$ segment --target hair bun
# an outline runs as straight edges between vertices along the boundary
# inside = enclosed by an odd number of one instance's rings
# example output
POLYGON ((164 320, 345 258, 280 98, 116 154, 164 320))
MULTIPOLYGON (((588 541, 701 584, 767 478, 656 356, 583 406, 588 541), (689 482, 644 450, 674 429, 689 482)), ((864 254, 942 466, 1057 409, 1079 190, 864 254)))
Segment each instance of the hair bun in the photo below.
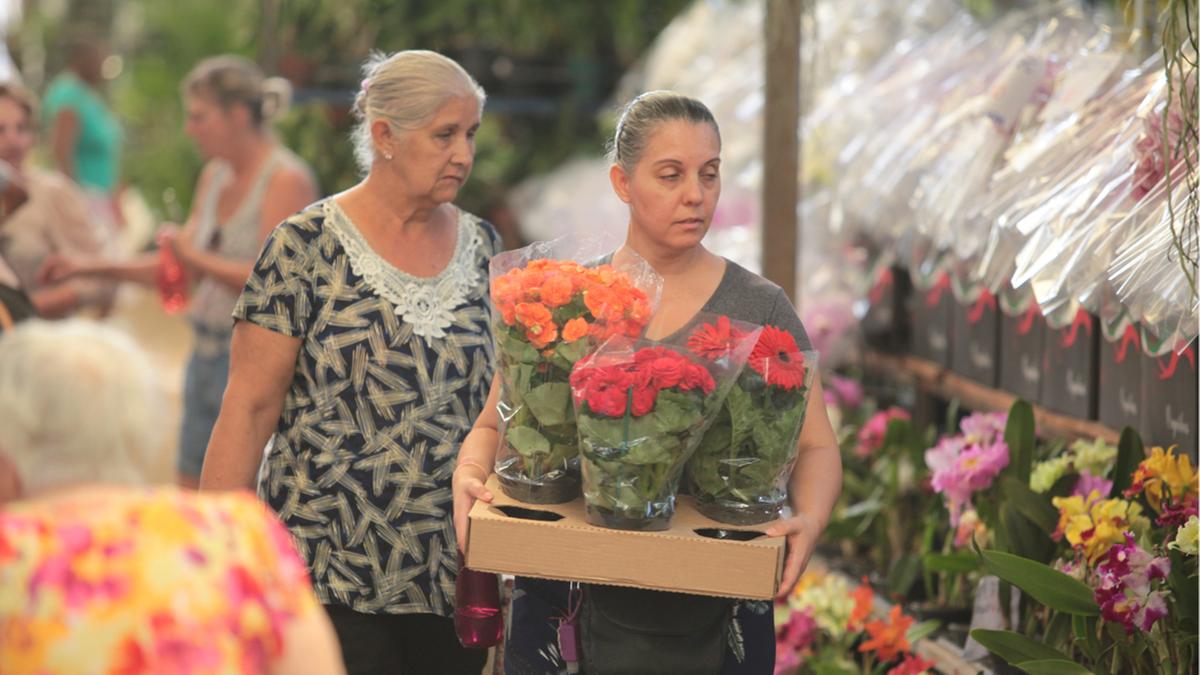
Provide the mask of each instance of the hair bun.
POLYGON ((262 94, 261 113, 264 120, 269 121, 277 118, 286 112, 291 105, 293 93, 293 88, 289 80, 281 77, 270 77, 263 80, 262 85, 262 94))

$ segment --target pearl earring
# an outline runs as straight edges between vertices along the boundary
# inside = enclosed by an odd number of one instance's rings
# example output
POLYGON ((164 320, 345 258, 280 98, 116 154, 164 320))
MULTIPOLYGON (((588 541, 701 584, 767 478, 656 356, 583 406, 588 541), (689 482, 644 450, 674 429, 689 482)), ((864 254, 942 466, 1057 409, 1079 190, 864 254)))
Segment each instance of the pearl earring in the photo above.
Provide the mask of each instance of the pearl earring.
POLYGON ((391 161, 393 159, 393 155, 390 153, 384 152, 384 156, 387 161, 391 161))

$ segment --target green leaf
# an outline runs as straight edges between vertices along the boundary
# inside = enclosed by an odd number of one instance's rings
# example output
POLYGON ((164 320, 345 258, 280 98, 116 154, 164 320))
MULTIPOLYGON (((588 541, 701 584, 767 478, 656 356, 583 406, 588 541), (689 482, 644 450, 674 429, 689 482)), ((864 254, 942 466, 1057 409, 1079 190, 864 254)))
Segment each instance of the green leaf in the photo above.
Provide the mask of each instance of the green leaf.
POLYGON ((1065 645, 1071 633, 1072 615, 1061 613, 1055 613, 1049 623, 1045 631, 1045 642, 1048 646, 1065 645))
POLYGON ((1031 675, 1092 675, 1092 671, 1077 663, 1066 659, 1047 659, 1043 660, 1028 661, 1016 664, 1016 667, 1031 675))
POLYGON ((972 638, 991 652, 1014 666, 1024 662, 1040 660, 1069 660, 1068 656, 1038 641, 1012 631, 981 629, 976 629, 969 632, 972 638))
POLYGON ((1017 400, 1009 410, 1004 438, 1010 453, 1010 464, 1006 471, 1017 478, 1021 482, 1028 485, 1031 473, 1036 441, 1035 434, 1035 421, 1031 405, 1023 400, 1017 400))
POLYGON ((933 553, 924 556, 923 563, 926 570, 935 573, 946 573, 955 574, 972 572, 979 568, 979 558, 975 555, 965 552, 947 554, 933 553))
POLYGON ((739 384, 735 384, 729 391, 724 404, 729 410, 732 431, 730 447, 736 449, 741 447, 752 439, 755 427, 763 423, 761 409, 755 405, 751 395, 742 388, 739 384))
POLYGON ((858 525, 854 520, 848 519, 835 519, 828 524, 821 536, 827 541, 838 541, 842 540, 853 539, 857 530, 858 525))
POLYGON ((1097 616, 1099 612, 1092 590, 1081 582, 1044 564, 1015 555, 984 549, 980 554, 988 571, 1020 588, 1035 599, 1053 610, 1084 616, 1097 616))
POLYGON ((857 518, 866 515, 872 515, 876 514, 882 510, 884 506, 883 502, 873 497, 848 506, 842 511, 842 517, 847 519, 852 518, 857 518))
POLYGON ((1101 652, 1099 641, 1096 634, 1096 618, 1079 615, 1074 615, 1072 619, 1072 628, 1078 644, 1085 652, 1092 662, 1097 661, 1101 652))
POLYGON ((671 464, 680 448, 680 439, 672 437, 651 436, 647 437, 636 437, 630 441, 629 451, 621 461, 630 464, 638 465, 661 464, 671 464))
POLYGON ((502 393, 505 402, 517 410, 523 406, 524 396, 530 389, 535 372, 534 366, 517 363, 503 363, 501 367, 501 373, 504 385, 502 393))
POLYGON ((896 558, 892 564, 887 576, 887 586, 889 593, 892 597, 905 597, 915 582, 921 571, 921 558, 910 553, 896 558))
POLYGON ((1118 444, 1117 460, 1112 473, 1113 483, 1110 498, 1121 497, 1123 492, 1131 486, 1133 477, 1140 462, 1146 458, 1143 444, 1137 432, 1130 427, 1125 427, 1121 433, 1118 444))
POLYGON ((1006 502, 1013 505, 1019 513, 1042 529, 1048 535, 1052 534, 1057 528, 1059 514, 1047 498, 1032 491, 1028 486, 1028 482, 1022 482, 1012 476, 1004 476, 1001 481, 1001 490, 1006 502))
POLYGON ((652 420, 656 431, 660 434, 678 434, 689 430, 702 420, 702 412, 693 397, 688 394, 682 394, 669 391, 663 391, 658 394, 653 413, 645 418, 652 420))
POLYGON ((502 351, 502 356, 511 362, 533 365, 538 363, 541 357, 538 351, 529 343, 517 335, 513 329, 509 329, 504 335, 501 341, 500 347, 502 351))
POLYGON ((572 342, 562 342, 555 350, 555 363, 565 370, 569 371, 573 368, 574 364, 587 355, 590 349, 589 339, 580 339, 572 342))
POLYGON ((1171 565, 1171 570, 1168 576, 1168 583, 1174 597, 1185 600, 1174 604, 1179 616, 1181 627, 1190 633, 1194 633, 1198 617, 1197 603, 1186 599, 1196 599, 1200 593, 1200 577, 1187 572, 1188 566, 1185 554, 1177 550, 1169 550, 1168 554, 1171 565))
POLYGON ((928 620, 916 624, 910 627, 905 636, 908 641, 912 644, 929 637, 938 631, 941 627, 940 621, 936 620, 928 620))
POLYGON ((1009 548, 1009 552, 1031 561, 1048 562, 1053 554, 1053 546, 1048 534, 1022 515, 1011 501, 1001 504, 1000 515, 1001 526, 1006 533, 1009 548))
POLYGON ((562 382, 550 382, 538 386, 526 393, 524 400, 534 415, 541 424, 548 426, 563 424, 570 420, 573 413, 571 405, 571 393, 569 384, 562 382))
POLYGON ((507 429, 506 438, 511 446, 524 456, 529 456, 549 453, 551 448, 549 441, 536 430, 527 426, 515 426, 507 429))

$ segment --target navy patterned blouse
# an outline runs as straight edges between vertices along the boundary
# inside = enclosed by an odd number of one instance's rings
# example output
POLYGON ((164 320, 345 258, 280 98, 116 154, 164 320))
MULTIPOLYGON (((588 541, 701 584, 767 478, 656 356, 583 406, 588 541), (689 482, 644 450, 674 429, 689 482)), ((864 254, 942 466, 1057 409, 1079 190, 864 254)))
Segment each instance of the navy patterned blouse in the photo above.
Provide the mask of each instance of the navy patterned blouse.
POLYGON ((234 317, 302 341, 292 381, 257 489, 289 528, 310 568, 319 600, 366 613, 430 613, 451 617, 457 565, 450 484, 457 449, 485 404, 492 376, 493 352, 488 303, 488 261, 501 245, 492 226, 460 210, 456 246, 451 262, 437 277, 408 276, 375 254, 354 224, 331 198, 315 203, 278 226, 268 238, 234 312, 234 317))

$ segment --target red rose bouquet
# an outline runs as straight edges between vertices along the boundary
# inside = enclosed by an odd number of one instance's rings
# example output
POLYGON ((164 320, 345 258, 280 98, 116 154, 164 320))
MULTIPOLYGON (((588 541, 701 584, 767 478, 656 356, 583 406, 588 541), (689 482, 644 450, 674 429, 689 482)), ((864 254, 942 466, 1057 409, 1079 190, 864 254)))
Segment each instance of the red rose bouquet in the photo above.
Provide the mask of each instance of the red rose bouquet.
POLYGON ((643 261, 617 267, 610 264, 588 267, 576 262, 549 258, 551 244, 541 243, 495 256, 491 264, 491 295, 494 311, 493 329, 502 385, 499 406, 501 421, 501 444, 497 454, 496 471, 505 492, 515 499, 532 503, 562 503, 579 495, 578 441, 568 379, 574 364, 611 336, 639 337, 648 319, 661 281, 643 261))
MULTIPOLYGON (((757 524, 778 518, 787 496, 787 482, 796 458, 798 442, 816 369, 817 351, 800 351, 791 332, 772 326, 763 329, 750 356, 747 368, 743 369, 687 467, 687 483, 700 511, 714 520, 741 525, 757 524)), ((708 346, 725 342, 732 327, 716 324, 702 326, 691 334, 688 344, 696 353, 709 354, 708 346)))
POLYGON ((720 358, 710 360, 670 343, 614 339, 577 364, 569 379, 576 410, 583 475, 583 490, 589 519, 593 524, 620 529, 665 530, 674 511, 674 497, 685 462, 697 446, 744 364, 759 331, 746 323, 736 339, 730 340, 720 358))

